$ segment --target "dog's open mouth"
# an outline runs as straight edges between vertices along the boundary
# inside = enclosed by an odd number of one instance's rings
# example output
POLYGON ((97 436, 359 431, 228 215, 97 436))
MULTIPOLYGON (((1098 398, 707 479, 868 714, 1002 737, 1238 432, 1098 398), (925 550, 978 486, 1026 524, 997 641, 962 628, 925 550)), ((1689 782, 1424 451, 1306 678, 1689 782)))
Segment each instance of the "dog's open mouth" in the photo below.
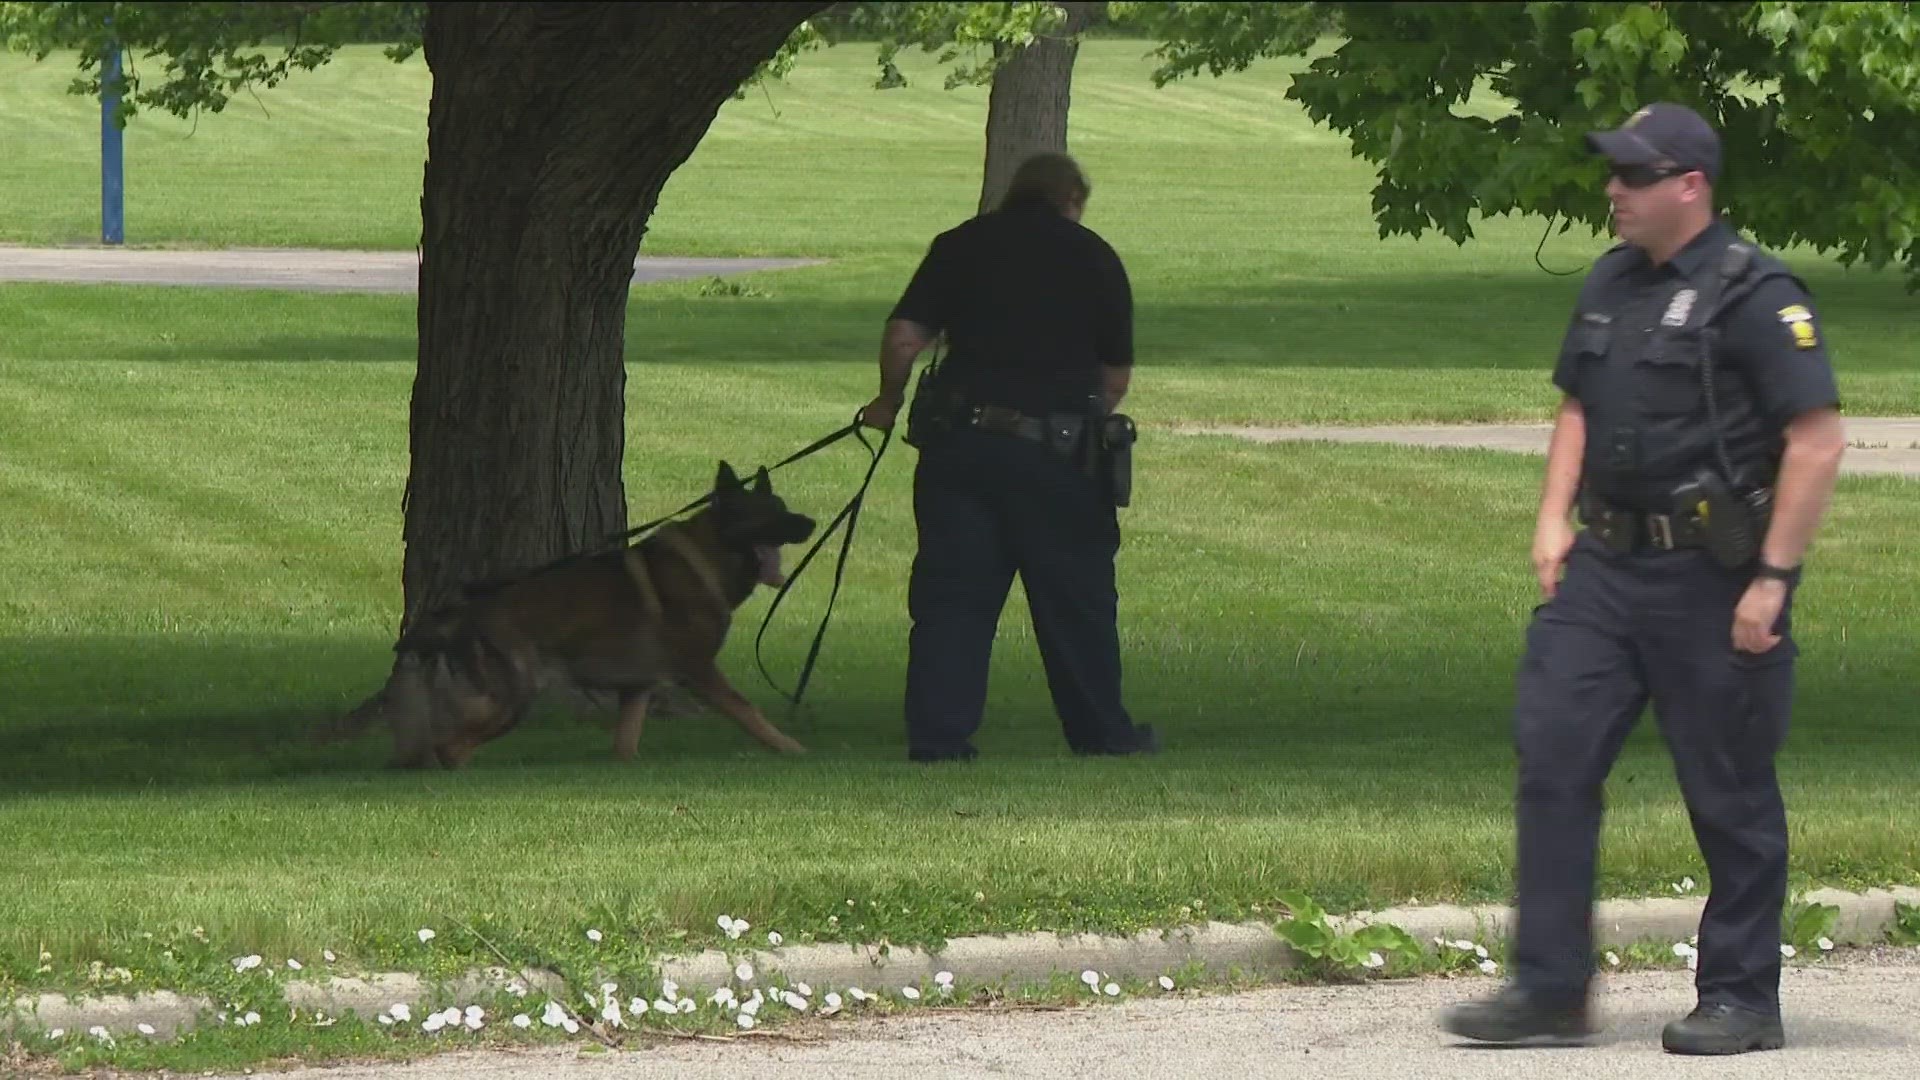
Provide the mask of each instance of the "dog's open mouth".
POLYGON ((758 560, 759 572, 759 581, 763 584, 777 588, 783 586, 787 580, 782 571, 780 546, 770 544, 755 544, 754 550, 758 560))

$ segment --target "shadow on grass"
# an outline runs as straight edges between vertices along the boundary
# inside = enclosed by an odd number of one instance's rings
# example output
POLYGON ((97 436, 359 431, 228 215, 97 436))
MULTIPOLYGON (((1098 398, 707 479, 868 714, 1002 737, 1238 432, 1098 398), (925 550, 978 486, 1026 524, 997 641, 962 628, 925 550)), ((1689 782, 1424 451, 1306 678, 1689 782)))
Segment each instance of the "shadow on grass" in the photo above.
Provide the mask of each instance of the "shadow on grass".
MULTIPOLYGON (((52 790, 108 793, 297 780, 379 780, 415 787, 420 781, 385 769, 388 733, 377 724, 348 741, 317 746, 311 736, 377 689, 391 662, 387 646, 372 639, 200 639, 127 634, 0 640, 0 680, 10 691, 0 710, 0 797, 52 790)), ((1227 781, 1205 769, 1272 768, 1300 779, 1324 769, 1362 788, 1385 782, 1405 787, 1461 770, 1476 774, 1510 767, 1508 662, 1442 648, 1429 664, 1379 668, 1377 650, 1355 645, 1283 678, 1241 665, 1159 667, 1143 656, 1130 668, 1129 703, 1138 719, 1158 725, 1170 749, 1143 766, 1162 780, 1216 786, 1227 781)), ((919 772, 904 761, 897 664, 848 655, 811 688, 807 710, 795 719, 760 678, 747 653, 736 651, 722 660, 736 685, 814 753, 794 761, 773 756, 719 714, 706 710, 650 718, 638 762, 613 762, 610 714, 569 694, 550 695, 517 730, 483 748, 462 776, 579 779, 631 776, 644 787, 677 780, 681 770, 788 774, 796 770, 844 780, 847 770, 919 772)), ((1908 691, 1900 666, 1869 662, 1840 673, 1818 664, 1804 677, 1784 763, 1792 770, 1835 776, 1868 761, 1898 770, 1886 750, 1909 739, 1902 719, 1908 691)), ((1010 655, 996 664, 986 724, 980 734, 983 784, 1012 783, 1029 768, 1044 772, 1069 759, 1041 677, 1027 657, 1010 655)), ((1650 719, 1634 740, 1662 757, 1650 719)), ((790 685, 789 668, 770 657, 775 677, 790 685)))

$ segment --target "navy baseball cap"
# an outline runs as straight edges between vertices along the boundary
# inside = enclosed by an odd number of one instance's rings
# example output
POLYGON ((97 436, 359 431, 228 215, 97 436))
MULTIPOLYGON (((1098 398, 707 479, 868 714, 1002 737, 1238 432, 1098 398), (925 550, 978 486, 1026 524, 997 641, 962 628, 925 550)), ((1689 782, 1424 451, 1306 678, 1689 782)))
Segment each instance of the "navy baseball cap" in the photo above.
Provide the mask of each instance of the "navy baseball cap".
POLYGON ((1718 134, 1696 111, 1681 105, 1661 102, 1638 109, 1619 129, 1586 133, 1585 142, 1590 151, 1603 155, 1613 164, 1670 167, 1701 171, 1712 181, 1718 181, 1721 165, 1721 146, 1718 134))

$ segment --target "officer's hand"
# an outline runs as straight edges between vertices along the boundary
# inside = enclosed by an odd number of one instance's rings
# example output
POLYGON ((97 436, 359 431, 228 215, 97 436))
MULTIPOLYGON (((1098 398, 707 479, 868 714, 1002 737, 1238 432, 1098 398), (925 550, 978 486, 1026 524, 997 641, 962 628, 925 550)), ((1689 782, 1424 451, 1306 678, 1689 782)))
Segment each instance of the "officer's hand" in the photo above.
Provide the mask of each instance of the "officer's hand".
POLYGON ((1784 605, 1787 590, 1785 583, 1770 579, 1760 579, 1750 584, 1735 610, 1732 631, 1732 643, 1736 650, 1751 653, 1764 653, 1776 646, 1782 638, 1772 632, 1784 605))
POLYGON ((1575 532, 1570 523, 1563 519, 1542 520, 1537 527, 1532 552, 1532 563, 1538 577, 1543 594, 1550 599, 1556 594, 1559 580, 1569 553, 1575 541, 1575 532))
POLYGON ((894 425, 901 401, 882 394, 862 408, 859 414, 859 421, 866 426, 882 430, 890 430, 894 425))

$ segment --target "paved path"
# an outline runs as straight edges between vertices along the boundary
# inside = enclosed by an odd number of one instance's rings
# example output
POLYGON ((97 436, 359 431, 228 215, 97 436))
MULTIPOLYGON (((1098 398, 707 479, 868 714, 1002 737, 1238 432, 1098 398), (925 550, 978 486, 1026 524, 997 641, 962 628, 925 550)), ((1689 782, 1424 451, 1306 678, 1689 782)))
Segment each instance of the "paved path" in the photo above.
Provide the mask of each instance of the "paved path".
MULTIPOLYGON (((314 291, 409 293, 417 289, 418 257, 413 251, 339 251, 308 249, 241 249, 193 250, 91 247, 35 248, 0 245, 0 282, 103 283, 268 288, 314 291)), ((820 264, 819 259, 641 258, 636 260, 635 284, 820 264)))
MULTIPOLYGON (((1173 430, 1188 434, 1228 435, 1260 442, 1315 441, 1389 443, 1435 447, 1478 448, 1545 454, 1552 426, 1547 424, 1487 424, 1483 425, 1234 427, 1228 426, 1180 426, 1173 430)), ((1844 421, 1852 445, 1842 460, 1843 472, 1920 476, 1920 417, 1851 417, 1844 421)))
POLYGON ((1232 996, 1146 999, 1054 1012, 956 1012, 800 1024, 787 1029, 793 1038, 745 1038, 730 1042, 668 1041, 616 1054, 582 1054, 574 1049, 449 1054, 407 1064, 336 1067, 277 1074, 288 1080, 436 1080, 440 1078, 594 1080, 669 1077, 679 1080, 747 1080, 795 1076, 844 1078, 961 1077, 1031 1078, 1142 1077, 1267 1077, 1300 1080, 1468 1077, 1478 1080, 1549 1077, 1561 1080, 1663 1076, 1729 1078, 1847 1077, 1855 1080, 1908 1079, 1920 1074, 1920 952, 1886 949, 1784 972, 1788 1048, 1727 1059, 1676 1059, 1659 1047, 1660 1026, 1693 1006, 1691 976, 1683 971, 1627 974, 1608 979, 1600 998, 1606 1030, 1584 1048, 1487 1048, 1464 1045, 1435 1028, 1432 1015, 1442 1006, 1491 989, 1494 980, 1479 977, 1395 982, 1357 987, 1280 988, 1232 996))

